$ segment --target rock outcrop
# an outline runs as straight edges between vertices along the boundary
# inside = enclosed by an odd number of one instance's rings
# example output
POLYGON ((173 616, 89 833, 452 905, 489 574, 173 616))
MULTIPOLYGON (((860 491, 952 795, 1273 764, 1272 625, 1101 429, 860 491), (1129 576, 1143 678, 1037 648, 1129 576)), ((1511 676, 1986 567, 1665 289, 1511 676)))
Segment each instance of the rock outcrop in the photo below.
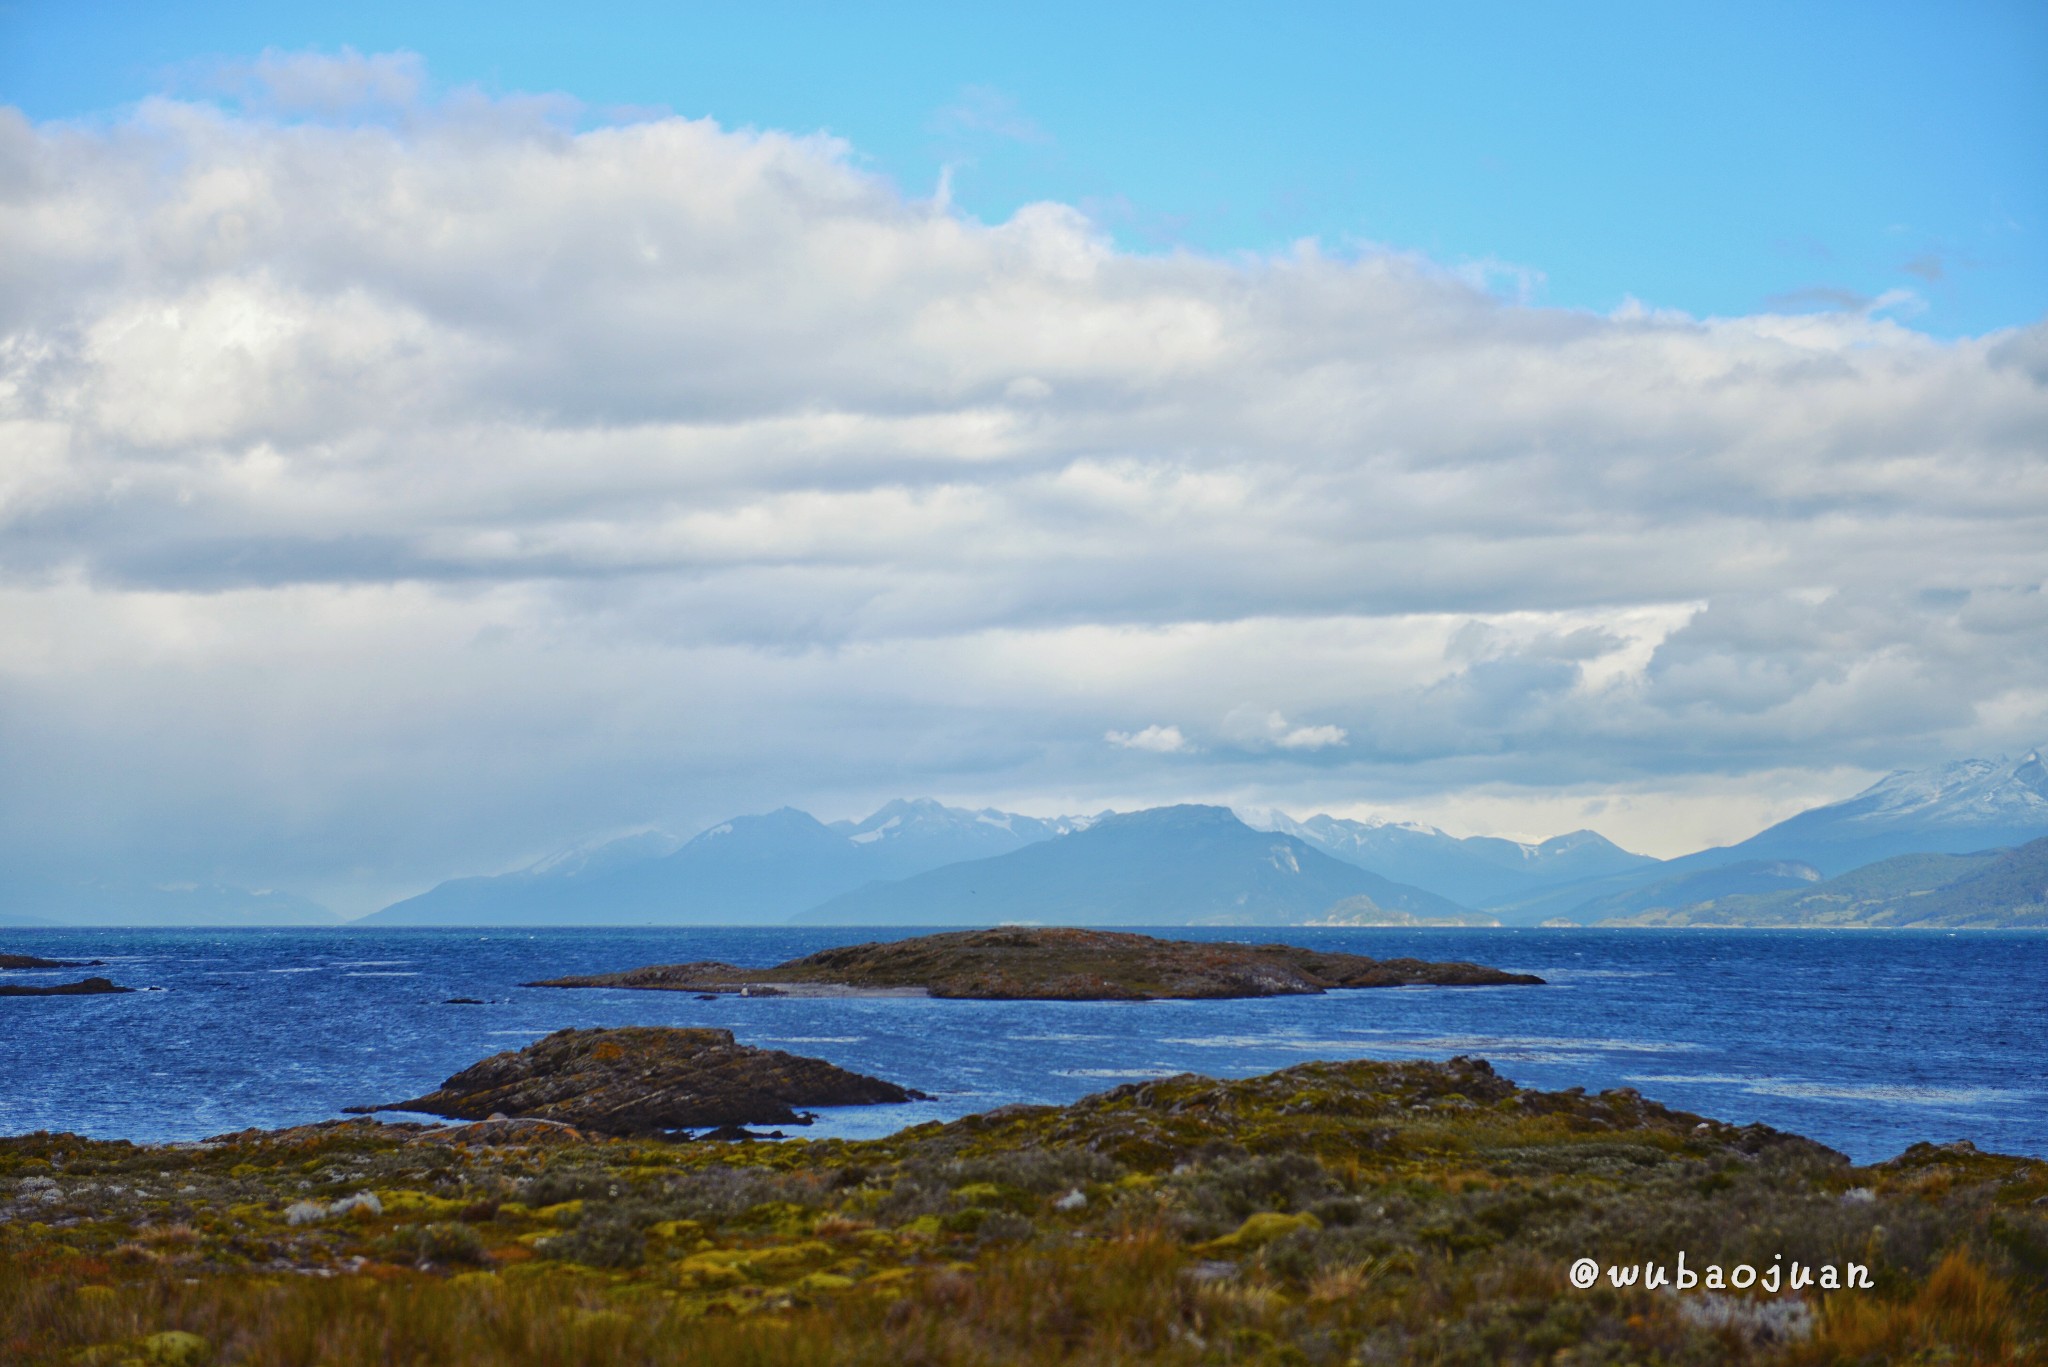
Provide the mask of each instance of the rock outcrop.
POLYGON ((0 970, 46 969, 73 968, 102 965, 102 960, 82 961, 52 960, 31 955, 0 953, 0 970))
POLYGON ((40 996, 63 996, 121 994, 132 992, 136 989, 120 986, 103 977, 91 977, 75 983, 45 986, 37 986, 14 984, 0 984, 0 997, 40 996))
POLYGON ((753 995, 805 986, 882 991, 921 989, 935 997, 1002 1000, 1114 1000, 1213 999, 1315 994, 1337 989, 1422 985, 1445 986, 1542 985, 1540 978, 1462 962, 1440 963, 1404 958, 1386 960, 1289 946, 1165 940, 1128 933, 1062 928, 1006 928, 943 934, 830 949, 769 968, 747 969, 715 961, 653 966, 618 973, 557 978, 527 986, 612 987, 753 995))
POLYGON ((412 1111, 468 1120, 541 1120, 562 1122, 587 1131, 619 1135, 657 1135, 692 1128, 755 1124, 806 1124, 811 1119, 796 1108, 897 1103, 925 1098, 921 1093, 817 1059, 737 1044, 730 1030, 704 1028, 630 1027, 560 1030, 519 1050, 496 1054, 447 1079, 439 1089, 420 1097, 382 1105, 346 1108, 351 1112, 412 1111))

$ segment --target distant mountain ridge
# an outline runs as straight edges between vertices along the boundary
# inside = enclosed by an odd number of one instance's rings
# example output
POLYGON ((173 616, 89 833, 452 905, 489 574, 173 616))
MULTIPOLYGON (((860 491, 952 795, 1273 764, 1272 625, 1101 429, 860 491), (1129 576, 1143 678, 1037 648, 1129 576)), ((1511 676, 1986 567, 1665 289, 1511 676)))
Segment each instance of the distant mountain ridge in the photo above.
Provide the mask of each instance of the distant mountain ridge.
POLYGON ((892 801, 861 822, 824 823, 795 808, 727 820, 682 843, 641 833, 502 875, 451 880, 363 918, 358 924, 398 925, 611 924, 709 925, 778 922, 867 882, 901 878, 931 868, 1005 852, 1085 826, 1087 818, 1040 819, 988 809, 970 812, 925 799, 892 801))
POLYGON ((1935 853, 1895 856, 1801 889, 1723 896, 1692 903, 1657 906, 1605 924, 1672 926, 1888 928, 1970 929, 1977 928, 2048 928, 2048 836, 2013 849, 1964 854, 1935 853))
POLYGON ((1428 825, 1379 819, 1361 821, 1317 815, 1298 822, 1281 812, 1268 810, 1248 814, 1251 826, 1291 834, 1336 858, 1471 907, 1488 907, 1548 888, 1595 877, 1657 866, 1660 861, 1622 849, 1594 831, 1580 830, 1533 844, 1492 837, 1455 837, 1428 825))
POLYGON ((1018 923, 1077 926, 1298 925, 1347 900, 1364 898, 1381 909, 1421 916, 1455 916, 1467 910, 1450 900, 1340 861, 1291 834, 1256 831, 1224 807, 1182 805, 1104 816, 1075 834, 1032 844, 1007 854, 939 868, 894 883, 874 884, 833 898, 795 918, 805 924, 941 925, 960 926, 1018 923))
MULTIPOLYGON (((1455 836, 1422 823, 1247 810, 1241 819, 1222 808, 1187 806, 1094 817, 1035 818, 993 809, 957 809, 929 799, 896 799, 860 820, 825 823, 795 808, 732 818, 688 839, 651 829, 572 846, 510 873, 451 879, 354 922, 373 925, 773 924, 871 914, 878 924, 935 924, 950 889, 986 883, 990 863, 1107 828, 1118 833, 996 869, 1029 872, 1036 888, 1093 918, 1114 909, 1135 925, 1188 924, 1240 916, 1245 924, 1315 923, 1621 923, 1680 915, 1711 904, 1794 924, 1808 914, 1830 924, 1893 893, 1896 882, 1962 866, 1894 862, 1932 856, 1994 855, 2048 836, 2048 768, 2037 749, 2017 758, 1973 759, 1889 775, 1852 797, 1804 811, 1738 843, 1659 861, 1582 830, 1538 842, 1455 836), (1091 893, 1055 867, 1090 868, 1100 887, 1091 893), (1187 870, 1206 869, 1215 886, 1205 889, 1188 880, 1187 870), (1869 870, 1865 883, 1838 881, 1869 870)), ((225 886, 29 876, 18 871, 0 883, 0 925, 338 925, 342 918, 304 897, 225 886)), ((2026 914, 2024 897, 1978 887, 1958 915, 1977 926, 2002 899, 2026 914)), ((1056 915, 1020 890, 999 919, 1048 921, 1056 915)), ((1913 897, 1932 897, 1947 883, 1912 886, 1913 897)))
MULTIPOLYGON (((1962 854, 2016 847, 2048 834, 2048 770, 2036 748, 2016 758, 1964 760, 1921 770, 1898 771, 1845 800, 1805 810, 1737 844, 1700 851, 1645 868, 1549 889, 1511 903, 1492 904, 1506 922, 1533 924, 1554 916, 1591 921, 1606 915, 1647 909, 1638 898, 1634 907, 1622 907, 1646 887, 1683 876, 1764 864, 1805 864, 1828 879, 1886 860, 1916 854, 1962 854)), ((1723 895, 1758 893, 1761 889, 1723 887, 1723 895)))
POLYGON ((1809 863, 1831 877, 1884 858, 1909 853, 1962 853, 2023 844, 2048 833, 2048 768, 2036 749, 2016 759, 1969 759, 1922 770, 1895 772, 1847 800, 1806 810, 1732 846, 1686 856, 1673 863, 1728 862, 1751 859, 1793 859, 1809 863))

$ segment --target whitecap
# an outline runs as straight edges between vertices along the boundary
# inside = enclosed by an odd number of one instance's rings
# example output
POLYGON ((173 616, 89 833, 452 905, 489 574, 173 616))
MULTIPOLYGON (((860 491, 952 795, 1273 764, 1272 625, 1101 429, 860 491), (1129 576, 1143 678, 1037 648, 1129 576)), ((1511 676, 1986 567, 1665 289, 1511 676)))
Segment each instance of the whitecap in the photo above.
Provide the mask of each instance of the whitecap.
POLYGON ((1950 1087, 1895 1084, 1854 1085, 1813 1083, 1768 1079, 1744 1089, 1753 1094, 1799 1099, 1887 1102, 1929 1106, 2007 1104, 2027 1098, 2029 1093, 1994 1087, 1950 1087))
POLYGON ((1966 1106, 2012 1104, 2029 1099, 2034 1093, 1990 1086, 1936 1086, 1905 1084, 1845 1084, 1810 1082, 1771 1076, 1707 1074, 1628 1075, 1626 1081, 1652 1084, 1687 1085, 1721 1085, 1737 1087, 1746 1094, 1806 1100, 1868 1101, 1927 1106, 1966 1106))
POLYGON ((853 1043, 863 1041, 867 1036, 760 1036, 762 1042, 814 1044, 818 1043, 853 1043))
POLYGON ((1153 1079, 1177 1076, 1188 1070, 1166 1068, 1114 1069, 1108 1068, 1052 1070, 1052 1075, 1061 1077, 1107 1079, 1153 1079))

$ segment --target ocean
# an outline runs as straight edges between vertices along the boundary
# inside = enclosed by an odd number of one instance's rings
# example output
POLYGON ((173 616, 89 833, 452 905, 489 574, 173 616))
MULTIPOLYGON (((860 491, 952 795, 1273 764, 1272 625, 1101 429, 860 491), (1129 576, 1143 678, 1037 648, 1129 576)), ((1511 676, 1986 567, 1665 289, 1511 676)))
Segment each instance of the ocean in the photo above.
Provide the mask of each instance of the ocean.
MULTIPOLYGON (((1188 1071, 1233 1078, 1315 1059, 1484 1057, 1515 1082, 1544 1088, 1633 1086, 1647 1097, 1734 1123, 1760 1122, 1818 1139, 1862 1163, 1893 1156, 1912 1142, 1968 1140, 1983 1149, 2048 1158, 2048 936, 2036 934, 1537 930, 1205 929, 1150 932, 1220 940, 1285 941, 1380 956, 1464 959, 1544 976, 1548 987, 1368 990, 1262 1000, 1141 1003, 1010 1003, 909 999, 722 998, 703 1003, 684 993, 520 988, 522 980, 705 958, 760 966, 836 944, 922 933, 872 928, 470 930, 10 930, 0 949, 105 962, 117 983, 160 991, 91 998, 0 998, 0 1134, 53 1130, 138 1141, 188 1141, 247 1126, 276 1127, 338 1117, 342 1107, 416 1096, 472 1062, 563 1027, 638 1024, 723 1026, 744 1042, 820 1057, 933 1094, 932 1102, 827 1111, 799 1135, 865 1137, 1017 1102, 1062 1102, 1128 1082, 1188 1071)), ((5 973, 5 981, 71 981, 83 972, 5 973)))

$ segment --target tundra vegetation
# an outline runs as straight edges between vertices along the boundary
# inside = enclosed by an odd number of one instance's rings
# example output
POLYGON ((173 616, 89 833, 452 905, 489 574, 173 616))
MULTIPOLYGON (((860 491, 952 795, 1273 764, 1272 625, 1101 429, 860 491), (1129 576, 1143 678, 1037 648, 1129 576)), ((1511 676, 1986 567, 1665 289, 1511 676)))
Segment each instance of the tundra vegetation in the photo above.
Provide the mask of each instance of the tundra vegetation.
POLYGON ((559 1124, 499 1119, 449 1129, 351 1120, 166 1147, 45 1133, 0 1140, 0 1360, 25 1363, 774 1364, 1303 1363, 2043 1363, 2048 1346, 2048 1163, 1927 1145, 1863 1169, 1801 1137, 1676 1113, 1624 1089, 1592 1095, 1519 1090, 1477 1059, 1439 1063, 1318 1062, 1235 1082, 1184 1076, 1124 1087, 1062 1107, 1013 1107, 876 1140, 733 1144, 590 1136, 559 1124), (1872 1289, 1772 1296, 1570 1285, 1573 1260, 1670 1262, 1683 1249, 1690 1263, 1868 1266, 1872 1289))

